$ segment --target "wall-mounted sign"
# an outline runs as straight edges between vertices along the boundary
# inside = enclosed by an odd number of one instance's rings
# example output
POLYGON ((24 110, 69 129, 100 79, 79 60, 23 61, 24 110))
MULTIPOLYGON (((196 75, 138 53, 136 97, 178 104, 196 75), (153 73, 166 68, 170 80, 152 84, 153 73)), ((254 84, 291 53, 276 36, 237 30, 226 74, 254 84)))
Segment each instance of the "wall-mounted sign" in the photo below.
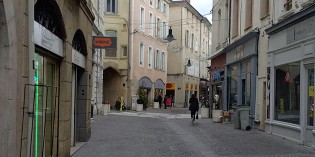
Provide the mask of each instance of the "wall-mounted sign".
POLYGON ((85 56, 76 50, 74 49, 72 49, 72 63, 81 67, 85 69, 85 56))
POLYGON ((94 49, 98 49, 113 48, 117 48, 117 37, 103 37, 93 36, 92 47, 94 49))
POLYGON ((175 90, 175 83, 167 83, 166 86, 166 90, 175 90))
POLYGON ((61 39, 44 27, 40 24, 38 22, 34 21, 34 43, 48 50, 61 57, 65 56, 64 55, 63 50, 63 43, 61 39))

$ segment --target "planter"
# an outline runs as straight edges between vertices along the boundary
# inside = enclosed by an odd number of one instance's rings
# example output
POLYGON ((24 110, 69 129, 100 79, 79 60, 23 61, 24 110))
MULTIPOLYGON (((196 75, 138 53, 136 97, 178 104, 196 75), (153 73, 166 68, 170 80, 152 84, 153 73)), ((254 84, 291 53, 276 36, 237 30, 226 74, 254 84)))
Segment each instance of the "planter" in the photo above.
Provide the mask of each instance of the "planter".
POLYGON ((110 104, 103 104, 103 106, 101 112, 102 115, 109 115, 110 113, 110 104))
POLYGON ((159 108, 159 102, 154 102, 154 108, 157 109, 159 108))
POLYGON ((141 112, 143 111, 143 104, 137 104, 136 109, 136 111, 141 112))
POLYGON ((223 120, 223 114, 222 110, 213 110, 212 113, 213 117, 212 121, 214 122, 221 123, 223 120))
POLYGON ((209 108, 201 108, 201 118, 205 118, 205 119, 209 118, 209 108))

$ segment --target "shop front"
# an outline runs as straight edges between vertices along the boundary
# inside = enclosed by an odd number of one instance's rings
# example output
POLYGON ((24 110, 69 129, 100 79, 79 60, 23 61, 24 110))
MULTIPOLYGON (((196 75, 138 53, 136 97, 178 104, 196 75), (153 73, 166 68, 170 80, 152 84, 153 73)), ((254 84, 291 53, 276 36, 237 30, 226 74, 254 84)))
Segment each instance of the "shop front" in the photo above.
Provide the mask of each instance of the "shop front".
POLYGON ((252 31, 237 41, 226 47, 224 51, 226 52, 226 60, 224 85, 226 85, 223 90, 225 94, 224 93, 223 99, 224 103, 223 110, 231 110, 235 108, 241 107, 245 107, 250 108, 250 112, 251 122, 249 123, 253 124, 253 118, 255 114, 256 92, 256 87, 257 65, 257 54, 258 32, 252 31))
POLYGON ((154 95, 153 94, 151 91, 152 89, 152 84, 153 84, 149 77, 143 76, 145 77, 142 77, 139 81, 139 87, 138 92, 139 98, 143 98, 146 106, 144 106, 144 110, 145 109, 149 106, 147 105, 153 104, 154 95))
POLYGON ((301 143, 315 149, 314 107, 314 64, 315 30, 313 26, 315 25, 315 17, 310 15, 315 14, 315 7, 310 7, 304 11, 300 12, 295 15, 300 18, 295 19, 289 18, 266 30, 266 31, 270 37, 269 42, 269 51, 267 57, 267 107, 266 111, 267 115, 266 126, 266 131, 270 133, 284 137, 301 143), (304 21, 298 20, 296 19, 304 19, 304 21))

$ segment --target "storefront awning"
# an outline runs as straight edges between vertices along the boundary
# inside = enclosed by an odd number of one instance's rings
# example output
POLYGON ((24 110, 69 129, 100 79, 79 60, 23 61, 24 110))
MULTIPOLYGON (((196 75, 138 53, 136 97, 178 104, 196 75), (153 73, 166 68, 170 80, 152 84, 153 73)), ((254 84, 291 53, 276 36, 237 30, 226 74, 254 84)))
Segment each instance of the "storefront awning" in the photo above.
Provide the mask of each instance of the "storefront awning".
POLYGON ((152 81, 147 77, 142 77, 139 81, 139 87, 150 89, 152 88, 152 81))
POLYGON ((165 86, 165 83, 160 79, 159 79, 155 81, 154 85, 155 89, 159 89, 164 90, 165 86))

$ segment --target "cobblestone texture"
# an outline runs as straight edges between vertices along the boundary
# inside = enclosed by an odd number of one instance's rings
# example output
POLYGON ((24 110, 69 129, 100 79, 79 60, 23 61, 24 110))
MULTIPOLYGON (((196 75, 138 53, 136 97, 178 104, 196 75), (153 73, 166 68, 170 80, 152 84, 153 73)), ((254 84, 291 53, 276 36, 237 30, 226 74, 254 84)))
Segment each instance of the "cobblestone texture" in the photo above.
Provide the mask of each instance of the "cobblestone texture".
POLYGON ((315 152, 299 144, 256 130, 246 131, 234 129, 232 124, 212 123, 210 119, 199 119, 192 125, 187 109, 171 109, 165 110, 155 109, 150 109, 142 113, 130 112, 118 113, 114 112, 109 116, 96 116, 92 124, 92 137, 81 149, 74 154, 74 157, 99 157, 103 156, 118 157, 315 157, 315 152), (182 116, 177 116, 179 114, 182 116))

